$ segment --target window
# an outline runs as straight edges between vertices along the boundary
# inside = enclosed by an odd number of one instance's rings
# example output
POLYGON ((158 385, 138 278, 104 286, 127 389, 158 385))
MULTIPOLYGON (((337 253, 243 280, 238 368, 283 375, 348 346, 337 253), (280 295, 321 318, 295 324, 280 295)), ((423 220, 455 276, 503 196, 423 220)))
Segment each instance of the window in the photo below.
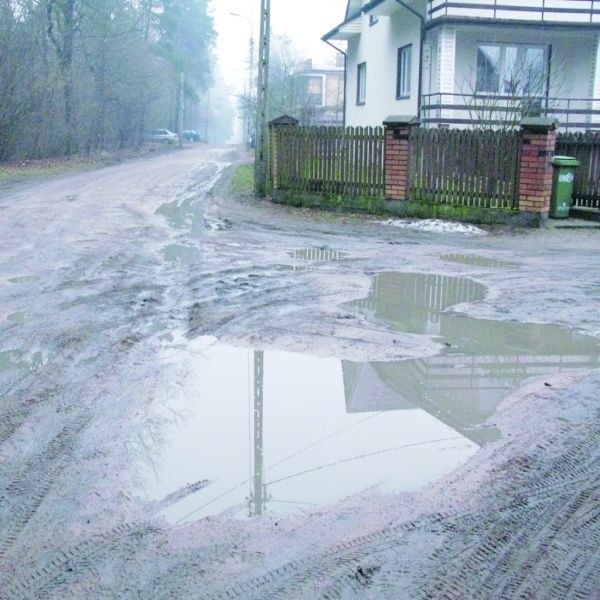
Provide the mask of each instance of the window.
POLYGON ((366 100, 366 61, 357 65, 357 98, 356 100, 357 104, 364 104, 366 100))
POLYGON ((371 26, 375 25, 378 21, 378 16, 371 14, 369 16, 369 26, 371 26))
POLYGON ((318 75, 316 76, 309 76, 307 83, 307 95, 306 100, 308 104, 315 106, 323 106, 323 77, 318 75))
POLYGON ((511 95, 520 95, 543 96, 546 88, 547 68, 547 48, 539 46, 484 44, 478 46, 477 53, 476 92, 511 95))
POLYGON ((411 73, 412 51, 412 45, 408 45, 398 49, 397 62, 396 98, 406 98, 410 96, 411 86, 411 73))

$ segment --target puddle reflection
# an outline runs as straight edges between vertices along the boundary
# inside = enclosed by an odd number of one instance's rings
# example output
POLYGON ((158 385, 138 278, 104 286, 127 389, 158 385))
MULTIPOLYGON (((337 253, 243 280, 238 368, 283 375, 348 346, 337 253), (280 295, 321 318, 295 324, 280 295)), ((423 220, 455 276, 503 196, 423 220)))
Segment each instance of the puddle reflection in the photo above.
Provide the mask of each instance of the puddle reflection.
POLYGON ((307 261, 332 261, 339 260, 348 256, 348 252, 325 248, 307 248, 305 249, 299 249, 293 250, 288 253, 292 258, 307 261))
POLYGON ((16 349, 12 349, 10 350, 0 352, 0 373, 11 370, 17 370, 36 371, 44 365, 44 358, 42 353, 38 351, 28 355, 21 351, 16 349))
POLYGON ((519 266, 518 263, 510 262, 497 259, 491 259, 484 257, 475 255, 461 254, 454 253, 452 254, 448 254, 441 257, 444 261, 477 266, 488 268, 514 268, 519 266))
MULTIPOLYGON (((287 514, 307 507, 331 503, 374 486, 385 491, 417 489, 453 470, 478 449, 475 444, 423 410, 410 405, 391 411, 348 411, 349 398, 342 363, 339 359, 314 357, 286 352, 264 352, 230 347, 217 343, 207 346, 204 339, 192 342, 201 347, 194 363, 193 379, 182 396, 169 402, 168 412, 179 415, 168 431, 159 464, 145 474, 145 493, 161 507, 163 514, 171 523, 221 514, 239 518, 264 514, 287 514), (183 499, 178 491, 205 479, 209 483, 183 499), (164 500, 169 497, 178 498, 170 507, 164 500)), ((364 388, 352 390, 352 398, 360 403, 364 388)))
MULTIPOLYGON (((577 334, 557 326, 476 319, 461 314, 444 311, 452 306, 483 299, 486 287, 467 278, 404 273, 381 273, 375 277, 372 292, 367 299, 349 304, 367 316, 384 321, 396 331, 432 334, 445 344, 445 350, 438 356, 394 363, 377 362, 366 365, 345 364, 346 379, 356 387, 363 378, 383 382, 386 388, 394 390, 399 398, 425 410, 480 446, 499 437, 497 429, 478 429, 493 413, 496 407, 509 391, 528 378, 581 368, 596 368, 599 364, 600 347, 596 338, 577 334)), ((370 410, 389 410, 390 401, 370 399, 370 410)))
POLYGON ((296 249, 288 252, 289 256, 294 259, 292 268, 296 271, 306 271, 315 270, 320 263, 342 260, 350 255, 346 252, 328 248, 306 248, 304 249, 296 249))
POLYGON ((325 359, 284 352, 264 352, 233 348, 202 338, 191 343, 198 353, 193 369, 193 389, 187 388, 178 400, 169 403, 169 410, 190 415, 173 427, 156 472, 145 477, 146 492, 163 507, 163 515, 171 521, 199 518, 216 513, 238 517, 287 513, 311 506, 331 503, 374 486, 383 491, 414 490, 454 470, 482 445, 500 436, 499 430, 483 425, 506 394, 526 378, 578 368, 598 367, 599 341, 555 326, 490 321, 445 311, 450 307, 484 298, 485 287, 470 279, 431 275, 383 273, 376 277, 369 297, 350 306, 399 331, 433 335, 446 345, 441 355, 417 360, 361 363, 331 358, 325 359), (178 491, 205 479, 208 483, 184 497, 178 491), (178 498, 169 507, 163 502, 167 497, 178 498))

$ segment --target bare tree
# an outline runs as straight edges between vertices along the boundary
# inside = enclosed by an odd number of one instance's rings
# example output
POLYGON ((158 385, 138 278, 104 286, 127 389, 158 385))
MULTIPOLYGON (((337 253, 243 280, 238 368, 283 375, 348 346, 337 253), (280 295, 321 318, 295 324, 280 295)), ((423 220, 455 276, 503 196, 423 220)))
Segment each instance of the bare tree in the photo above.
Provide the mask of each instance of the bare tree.
POLYGON ((558 104, 562 90, 561 66, 552 64, 554 98, 550 96, 550 83, 549 66, 544 54, 540 54, 535 60, 513 60, 503 70, 481 51, 478 54, 478 67, 465 78, 460 88, 465 101, 465 109, 474 128, 509 130, 517 128, 526 116, 544 116, 558 104))
POLYGON ((47 30, 48 36, 54 47, 57 55, 62 84, 64 104, 65 146, 65 154, 70 154, 76 150, 73 132, 74 103, 73 94, 73 65, 75 38, 80 26, 81 9, 80 0, 46 0, 47 30))

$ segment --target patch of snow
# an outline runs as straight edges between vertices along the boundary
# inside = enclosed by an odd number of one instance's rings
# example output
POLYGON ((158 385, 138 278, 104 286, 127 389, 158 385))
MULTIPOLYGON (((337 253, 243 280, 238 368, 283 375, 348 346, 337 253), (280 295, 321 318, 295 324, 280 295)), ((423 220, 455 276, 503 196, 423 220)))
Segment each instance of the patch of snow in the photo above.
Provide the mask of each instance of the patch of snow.
POLYGON ((487 235, 487 232, 473 225, 437 219, 391 219, 381 222, 381 224, 418 231, 440 233, 457 233, 469 235, 487 235))

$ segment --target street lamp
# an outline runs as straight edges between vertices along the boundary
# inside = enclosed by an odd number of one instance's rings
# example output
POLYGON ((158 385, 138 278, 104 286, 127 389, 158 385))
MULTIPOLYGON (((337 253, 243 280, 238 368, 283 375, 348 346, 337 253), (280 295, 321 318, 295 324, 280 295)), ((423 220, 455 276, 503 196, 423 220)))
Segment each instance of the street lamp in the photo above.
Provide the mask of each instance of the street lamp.
POLYGON ((250 27, 249 56, 249 70, 248 97, 250 106, 247 108, 245 120, 247 121, 245 131, 246 143, 249 144, 252 139, 252 133, 253 129, 252 125, 253 103, 253 83, 254 49, 254 34, 253 23, 247 16, 233 12, 229 12, 230 15, 246 20, 250 27))

